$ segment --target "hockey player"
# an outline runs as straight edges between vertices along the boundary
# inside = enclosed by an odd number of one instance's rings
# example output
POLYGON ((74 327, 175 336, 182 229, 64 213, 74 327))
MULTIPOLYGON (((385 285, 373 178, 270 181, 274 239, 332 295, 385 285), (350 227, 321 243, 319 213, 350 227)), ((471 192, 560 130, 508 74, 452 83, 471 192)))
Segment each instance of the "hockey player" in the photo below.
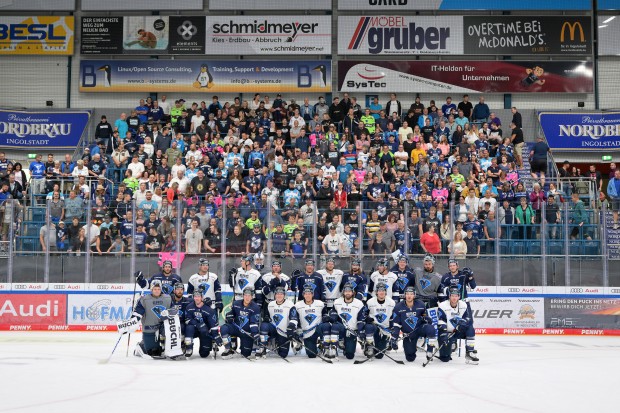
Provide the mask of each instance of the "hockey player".
POLYGON ((281 271, 282 266, 280 261, 274 260, 271 266, 271 271, 261 276, 261 277, 257 283, 257 302, 262 310, 263 317, 267 316, 267 308, 270 302, 274 301, 274 293, 277 288, 282 288, 286 293, 290 288, 290 277, 281 271))
POLYGON ((274 293, 275 300, 270 302, 267 307, 267 315, 260 327, 261 343, 263 344, 257 353, 257 357, 265 357, 268 344, 270 338, 274 340, 278 355, 283 358, 287 357, 290 347, 290 340, 293 338, 294 330, 288 331, 289 320, 294 319, 297 311, 292 302, 286 300, 286 290, 281 287, 276 287, 274 293))
POLYGON ((343 285, 343 296, 334 301, 334 307, 329 312, 331 327, 330 329, 326 324, 324 330, 324 344, 327 350, 325 354, 326 358, 335 358, 337 353, 336 344, 340 347, 346 358, 350 360, 354 358, 358 338, 364 343, 366 339, 365 321, 367 317, 367 309, 362 301, 355 298, 354 287, 350 284, 343 285))
POLYGON ((221 285, 216 274, 209 271, 209 260, 205 258, 200 258, 199 261, 198 272, 189 277, 188 284, 188 295, 193 297, 193 293, 197 290, 202 289, 203 298, 207 298, 211 301, 207 303, 212 309, 216 309, 220 313, 223 309, 223 305, 221 293, 221 285))
POLYGON ((174 286, 174 290, 171 296, 171 303, 170 308, 176 309, 181 325, 181 330, 183 335, 185 335, 185 317, 186 309, 187 305, 192 302, 190 298, 184 295, 184 285, 181 283, 176 283, 174 286))
POLYGON ((460 292, 460 299, 465 300, 468 296, 466 287, 468 286, 472 289, 476 289, 476 284, 472 270, 468 268, 463 268, 463 270, 459 270, 459 266, 458 261, 454 259, 449 259, 448 266, 449 272, 443 275, 441 279, 441 288, 442 290, 439 295, 439 302, 447 300, 448 289, 451 287, 457 287, 460 292))
POLYGON ((260 309, 257 304, 253 301, 254 295, 254 288, 246 286, 242 293, 242 299, 234 301, 229 312, 226 315, 226 323, 221 328, 221 335, 226 350, 222 354, 222 358, 227 359, 231 358, 235 352, 231 347, 231 342, 230 335, 240 338, 240 351, 242 356, 249 358, 252 354, 254 346, 258 347, 260 340, 259 331, 260 313, 260 309))
POLYGON ((324 302, 315 299, 315 290, 309 285, 302 290, 303 299, 298 301, 295 305, 296 312, 291 314, 287 333, 293 335, 295 339, 299 339, 303 340, 303 344, 306 349, 306 353, 309 358, 316 358, 318 353, 317 342, 322 336, 322 332, 324 328, 329 328, 324 326, 329 320, 324 302))
POLYGON ((434 270, 435 259, 432 254, 426 254, 423 263, 423 269, 419 268, 415 268, 414 272, 415 276, 415 280, 416 296, 426 304, 427 308, 437 307, 438 303, 438 296, 442 293, 441 282, 441 275, 434 270))
POLYGON ((326 260, 325 269, 319 270, 318 273, 322 276, 325 289, 325 303, 328 308, 333 308, 335 300, 341 296, 340 292, 342 279, 344 272, 335 268, 335 261, 333 257, 327 257, 326 260))
POLYGON ((406 255, 400 255, 396 264, 389 270, 397 276, 397 280, 393 286, 394 293, 398 293, 398 299, 395 298, 396 301, 400 301, 404 299, 404 291, 407 286, 415 284, 415 278, 414 274, 412 270, 408 264, 408 259, 406 255))
POLYGON ((375 296, 376 292, 374 291, 375 287, 378 283, 382 283, 386 284, 387 288, 387 295, 396 301, 398 301, 398 292, 394 291, 393 287, 396 282, 398 278, 393 272, 389 271, 388 266, 388 261, 386 258, 378 259, 376 270, 370 275, 369 291, 372 296, 375 296))
POLYGON ((397 348, 397 342, 400 331, 403 333, 403 347, 407 361, 411 362, 415 361, 417 349, 417 340, 421 337, 426 337, 430 338, 427 350, 427 359, 431 359, 433 350, 436 343, 435 334, 435 330, 432 324, 432 320, 426 314, 426 309, 423 301, 415 299, 415 289, 412 285, 405 289, 405 299, 397 304, 394 309, 392 322, 393 322, 391 342, 390 344, 393 349, 397 348))
POLYGON ((173 266, 171 260, 165 260, 162 264, 162 272, 155 274, 147 281, 144 277, 142 272, 140 271, 136 273, 136 281, 141 288, 145 288, 152 283, 153 280, 159 280, 162 285, 162 290, 164 294, 169 295, 173 293, 174 286, 177 282, 184 283, 179 275, 173 273, 173 266))
MULTIPOLYGON (((368 312, 367 323, 365 328, 367 345, 365 351, 366 357, 371 357, 375 354, 373 347, 380 351, 385 350, 390 340, 392 325, 391 321, 396 302, 387 295, 387 286, 383 283, 379 283, 376 288, 376 296, 368 300, 367 304, 368 312)), ((379 354, 375 357, 379 359, 383 358, 383 354, 379 354)))
POLYGON ((323 281, 323 277, 319 273, 315 271, 315 263, 313 259, 306 259, 304 273, 296 269, 293 273, 293 287, 298 293, 298 300, 302 300, 304 299, 303 295, 306 287, 309 286, 313 289, 313 295, 315 300, 319 300, 324 303, 325 299, 324 297, 325 289, 323 281))
POLYGON ((131 318, 126 324, 128 325, 127 331, 122 331, 119 326, 119 332, 125 333, 137 330, 140 324, 142 325, 142 341, 137 344, 133 354, 139 357, 154 358, 162 358, 162 354, 163 350, 157 337, 160 331, 162 324, 162 311, 169 309, 172 301, 170 295, 162 293, 162 283, 158 280, 153 280, 150 285, 151 293, 141 296, 137 303, 131 318))
POLYGON ((235 300, 241 300, 243 297, 243 292, 246 287, 250 287, 254 290, 256 289, 258 280, 260 279, 261 275, 257 270, 252 267, 253 256, 249 254, 241 256, 241 266, 238 268, 234 268, 229 271, 229 284, 231 288, 233 288, 235 300))
POLYGON ((352 285, 356 293, 356 298, 366 303, 367 297, 367 292, 368 284, 367 277, 361 269, 361 263, 359 259, 355 258, 351 260, 351 266, 350 271, 344 274, 342 278, 341 285, 340 289, 347 283, 352 285))
POLYGON ((475 332, 471 310, 465 301, 460 299, 461 291, 455 287, 449 288, 449 300, 442 302, 439 306, 439 340, 440 348, 439 352, 441 361, 446 362, 451 360, 452 347, 458 339, 466 338, 466 362, 473 364, 478 364, 477 352, 475 349, 475 332))
POLYGON ((207 297, 203 297, 202 290, 198 289, 193 292, 193 302, 189 303, 186 308, 185 349, 185 357, 191 357, 193 350, 193 342, 194 338, 198 337, 200 341, 199 353, 200 357, 204 358, 208 357, 212 349, 212 341, 215 341, 218 346, 223 346, 223 341, 219 334, 219 325, 217 312, 204 302, 211 300, 207 297))

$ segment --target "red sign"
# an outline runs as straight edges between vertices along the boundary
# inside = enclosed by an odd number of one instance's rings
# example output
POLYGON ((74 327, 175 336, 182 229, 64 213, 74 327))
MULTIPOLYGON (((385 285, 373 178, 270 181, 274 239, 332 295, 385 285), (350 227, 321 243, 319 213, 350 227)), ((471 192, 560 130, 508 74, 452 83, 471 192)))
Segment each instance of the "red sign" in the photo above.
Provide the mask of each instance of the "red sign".
POLYGON ((67 294, 0 294, 0 325, 32 325, 36 324, 55 325, 62 325, 66 324, 67 301, 67 294))

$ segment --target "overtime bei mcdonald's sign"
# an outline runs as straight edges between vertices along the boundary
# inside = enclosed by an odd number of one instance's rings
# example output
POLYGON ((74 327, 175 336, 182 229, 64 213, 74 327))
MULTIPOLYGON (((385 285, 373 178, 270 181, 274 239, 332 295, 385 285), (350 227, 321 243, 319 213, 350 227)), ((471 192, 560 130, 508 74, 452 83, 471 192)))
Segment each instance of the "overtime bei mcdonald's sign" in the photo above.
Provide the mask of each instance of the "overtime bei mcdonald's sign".
POLYGON ((585 36, 582 24, 578 21, 572 22, 565 21, 562 26, 561 31, 560 38, 560 42, 565 42, 565 38, 566 30, 568 27, 570 41, 575 41, 575 33, 577 28, 579 28, 580 38, 580 42, 585 42, 585 36))

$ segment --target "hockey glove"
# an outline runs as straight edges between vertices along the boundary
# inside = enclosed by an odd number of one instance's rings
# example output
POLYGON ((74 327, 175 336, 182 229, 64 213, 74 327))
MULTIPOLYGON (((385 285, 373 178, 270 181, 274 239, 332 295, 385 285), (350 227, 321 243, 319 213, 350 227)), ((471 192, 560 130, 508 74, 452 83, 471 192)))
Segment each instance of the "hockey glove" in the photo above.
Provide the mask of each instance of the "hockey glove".
POLYGON ((428 316, 424 316, 423 318, 426 324, 432 325, 433 323, 433 322, 432 318, 428 316))
POLYGON ((231 324, 235 323, 234 322, 234 316, 233 312, 228 312, 225 317, 225 319, 226 323, 231 324))
POLYGON ((259 347, 260 347, 261 342, 260 341, 260 335, 255 335, 254 334, 253 339, 254 346, 259 347))
POLYGON ((215 307, 218 312, 222 312, 223 310, 223 303, 220 301, 216 301, 215 303, 215 307))
POLYGON ((142 271, 138 271, 134 273, 135 279, 136 277, 136 282, 140 283, 141 282, 145 280, 144 276, 142 271))
POLYGON ((336 310, 332 309, 333 310, 330 310, 328 314, 330 323, 335 323, 339 321, 339 316, 336 310))
POLYGON ((202 300, 202 302, 206 305, 204 306, 211 307, 212 303, 212 299, 208 297, 204 297, 202 300))
POLYGON ((235 284, 234 283, 234 279, 237 273, 237 269, 235 268, 231 268, 233 269, 229 270, 229 274, 228 281, 231 288, 234 288, 235 284))
POLYGON ((289 323, 286 330, 287 336, 288 339, 291 340, 294 338, 296 330, 296 328, 295 324, 291 323, 289 323))
POLYGON ((391 350, 395 350, 394 351, 398 350, 398 341, 396 337, 391 337, 389 345, 391 350))
POLYGON ((220 335, 216 335, 218 336, 215 336, 214 340, 217 346, 219 347, 223 346, 223 340, 221 336, 220 335))

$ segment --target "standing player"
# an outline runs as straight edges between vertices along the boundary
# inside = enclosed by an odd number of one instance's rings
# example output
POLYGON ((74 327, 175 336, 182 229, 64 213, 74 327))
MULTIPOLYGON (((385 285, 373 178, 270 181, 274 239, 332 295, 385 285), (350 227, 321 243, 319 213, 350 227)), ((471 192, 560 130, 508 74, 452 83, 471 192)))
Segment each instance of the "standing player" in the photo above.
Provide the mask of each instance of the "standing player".
POLYGON ((240 351, 242 356, 249 358, 252 354, 253 348, 260 343, 259 329, 260 315, 260 309, 257 304, 253 301, 254 295, 254 289, 251 287, 245 287, 242 292, 242 299, 234 301, 229 312, 226 315, 226 323, 221 328, 221 334, 226 351, 222 352, 222 358, 227 359, 231 358, 235 352, 231 347, 231 336, 240 337, 240 351))
POLYGON ((221 293, 221 285, 216 274, 209 271, 210 267, 209 260, 205 258, 200 258, 198 272, 189 277, 188 284, 188 295, 192 296, 196 290, 202 290, 203 298, 207 298, 211 301, 207 304, 213 309, 215 309, 220 313, 223 309, 223 305, 221 293))
MULTIPOLYGON (((367 304, 368 312, 367 323, 365 328, 368 346, 366 346, 365 355, 370 358, 374 355, 374 351, 373 347, 380 351, 385 350, 389 342, 391 334, 392 326, 391 320, 396 303, 394 300, 387 296, 387 286, 383 283, 379 283, 376 288, 376 296, 368 300, 367 304)), ((379 354, 375 357, 379 359, 383 358, 383 354, 379 354)))
POLYGON ((173 273, 173 266, 171 260, 165 260, 162 264, 162 272, 155 274, 147 281, 144 277, 142 272, 140 271, 136 273, 136 281, 140 287, 144 289, 149 285, 155 280, 159 280, 161 283, 162 287, 161 287, 164 294, 169 295, 173 293, 174 286, 177 282, 184 283, 179 275, 173 273))
POLYGON ((435 330, 432 324, 432 320, 426 314, 426 308, 423 302, 415 298, 415 289, 412 285, 405 289, 405 300, 400 302, 395 306, 393 314, 393 324, 391 342, 390 344, 393 349, 397 348, 397 342, 400 331, 403 333, 403 347, 407 361, 411 362, 415 361, 417 349, 417 340, 421 337, 426 337, 430 338, 427 348, 427 360, 431 360, 435 342, 435 330))
POLYGON ((271 267, 271 271, 261 276, 257 285, 257 304, 261 306, 263 317, 267 316, 267 307, 275 298, 274 293, 277 288, 283 288, 286 293, 290 288, 290 277, 289 277, 281 272, 281 262, 277 260, 273 260, 271 267))
POLYGON ((362 301, 356 299, 354 290, 352 284, 347 284, 343 286, 343 296, 334 301, 334 307, 329 313, 331 325, 330 336, 324 329, 324 341, 327 346, 326 358, 335 358, 337 354, 336 343, 338 343, 346 358, 350 360, 354 358, 358 338, 365 343, 366 339, 365 322, 367 315, 367 309, 362 301))
POLYGON ((293 274, 293 289, 298 292, 298 300, 303 300, 306 287, 310 287, 313 292, 313 296, 315 300, 319 300, 324 303, 325 299, 324 296, 325 290, 322 275, 315 271, 315 263, 313 259, 306 259, 304 273, 302 273, 297 269, 293 274))
POLYGON ((306 286, 302 291, 303 299, 298 301, 295 305, 296 312, 289 315, 291 315, 287 332, 290 334, 295 334, 299 339, 303 340, 303 344, 306 349, 306 353, 309 358, 316 358, 318 350, 317 345, 318 340, 321 338, 323 329, 330 328, 329 324, 326 326, 323 324, 328 322, 327 310, 323 301, 314 299, 315 291, 311 286, 306 286))
POLYGON ((334 304, 334 301, 340 297, 340 293, 342 278, 344 274, 341 270, 335 268, 335 261, 333 257, 327 257, 326 260, 325 269, 319 270, 318 273, 322 276, 325 289, 325 303, 328 308, 333 308, 334 304))
POLYGON ((234 290, 235 300, 239 300, 243 298, 243 292, 246 287, 251 287, 255 289, 257 283, 261 276, 257 270, 252 268, 253 257, 249 254, 241 256, 241 266, 238 268, 234 268, 229 271, 229 285, 234 290))
POLYGON ((459 265, 457 260, 451 259, 448 263, 449 272, 443 275, 441 279, 441 288, 442 290, 439 295, 439 301, 446 301, 449 287, 455 287, 459 289, 460 293, 460 299, 465 300, 468 296, 466 287, 468 286, 472 289, 476 288, 476 284, 472 270, 468 268, 464 268, 463 270, 459 270, 459 265))
POLYGON ((435 259, 432 254, 426 254, 423 263, 423 269, 419 268, 420 267, 414 269, 416 294, 418 298, 424 302, 428 308, 438 307, 438 296, 442 293, 441 275, 434 270, 435 259))
POLYGON ((466 362, 473 364, 478 364, 477 350, 475 350, 475 332, 471 310, 466 302, 460 299, 461 292, 455 287, 449 288, 449 300, 442 302, 439 306, 439 327, 440 361, 447 362, 451 360, 452 345, 456 343, 457 339, 465 338, 466 342, 466 362))
POLYGON ((270 338, 274 340, 278 355, 283 358, 287 357, 290 346, 290 341, 293 337, 294 329, 288 330, 289 321, 295 318, 297 312, 296 308, 292 302, 286 300, 286 290, 281 287, 277 287, 274 292, 275 300, 270 302, 267 307, 267 319, 264 319, 260 326, 260 333, 262 346, 257 353, 257 357, 266 357, 266 349, 270 338))
POLYGON ((406 255, 400 255, 396 264, 392 267, 391 272, 397 276, 397 280, 393 286, 394 293, 398 293, 398 299, 395 298, 396 301, 400 301, 404 299, 404 291, 407 286, 415 284, 415 278, 414 274, 412 270, 408 265, 408 260, 406 255))
POLYGON ((370 275, 369 291, 372 296, 375 296, 376 292, 374 290, 376 285, 380 283, 384 283, 387 287, 387 293, 391 298, 398 302, 398 292, 394 291, 393 287, 398 278, 393 272, 389 271, 388 266, 388 260, 384 258, 378 260, 376 270, 370 275))
POLYGON ((351 260, 351 266, 350 271, 343 275, 341 283, 341 287, 348 283, 352 285, 356 293, 356 298, 366 303, 367 298, 367 294, 368 284, 367 277, 361 269, 361 263, 359 259, 355 258, 351 260))
POLYGON ((203 296, 201 290, 198 289, 193 292, 193 302, 189 303, 186 309, 185 350, 185 357, 190 357, 193 353, 193 342, 194 338, 198 337, 200 341, 199 353, 200 357, 204 358, 208 357, 212 349, 212 341, 215 341, 218 346, 224 345, 219 333, 219 325, 217 312, 204 302, 210 299, 203 296))

